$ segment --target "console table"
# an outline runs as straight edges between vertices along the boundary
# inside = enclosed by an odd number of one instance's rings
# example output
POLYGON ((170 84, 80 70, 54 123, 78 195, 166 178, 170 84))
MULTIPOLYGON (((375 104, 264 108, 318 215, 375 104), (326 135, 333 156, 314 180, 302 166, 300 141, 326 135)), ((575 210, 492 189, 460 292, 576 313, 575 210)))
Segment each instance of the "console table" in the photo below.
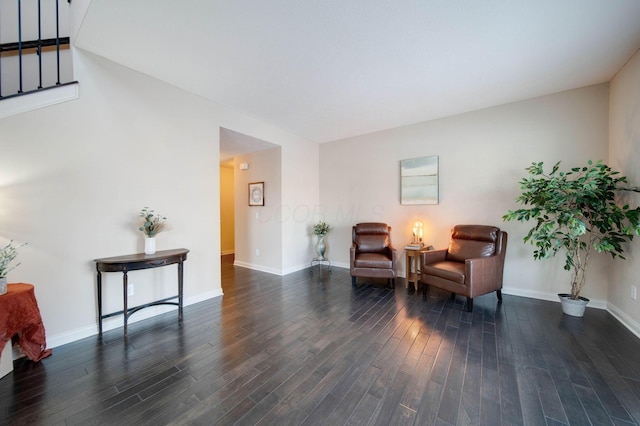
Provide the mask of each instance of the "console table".
POLYGON ((159 251, 154 254, 147 254, 141 253, 129 255, 95 259, 97 274, 97 287, 99 326, 99 333, 101 336, 103 331, 102 324, 102 320, 116 315, 124 314, 124 335, 127 336, 127 330, 128 320, 131 315, 141 309, 152 306, 161 305, 173 305, 178 306, 178 317, 180 322, 182 321, 183 311, 183 264, 187 257, 189 250, 182 248, 170 250, 159 251), (128 308, 128 272, 138 270, 168 266, 176 263, 178 267, 178 296, 173 296, 135 307, 128 308), (123 272, 123 310, 102 315, 102 272, 123 272), (169 302, 177 297, 178 301, 169 302))

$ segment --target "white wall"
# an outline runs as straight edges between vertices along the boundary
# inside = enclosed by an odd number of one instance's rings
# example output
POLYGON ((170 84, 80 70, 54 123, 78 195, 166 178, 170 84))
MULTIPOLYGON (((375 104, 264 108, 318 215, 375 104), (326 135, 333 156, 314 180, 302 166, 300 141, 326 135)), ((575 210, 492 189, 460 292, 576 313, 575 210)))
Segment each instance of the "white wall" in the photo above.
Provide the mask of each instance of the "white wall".
POLYGON ((278 274, 282 274, 282 223, 276 215, 282 203, 281 182, 281 147, 267 150, 238 156, 234 158, 235 203, 236 265, 278 274), (264 182, 264 206, 248 206, 248 184, 256 182, 264 182), (240 163, 248 163, 250 169, 244 170, 239 169, 240 163))
POLYGON ((282 203, 279 214, 279 219, 283 224, 282 242, 283 246, 283 273, 289 273, 309 266, 309 262, 315 255, 313 244, 312 226, 322 215, 322 208, 319 204, 319 148, 317 144, 314 146, 290 145, 288 150, 282 152, 282 203))
MULTIPOLYGON (((631 186, 640 186, 640 52, 638 51, 617 74, 610 83, 610 132, 609 149, 611 167, 620 170, 628 179, 631 186)), ((627 261, 616 261, 612 265, 610 274, 611 278, 608 293, 610 308, 613 313, 632 325, 635 332, 640 336, 640 299, 632 300, 630 296, 630 286, 636 286, 640 291, 640 237, 624 247, 627 261)), ((640 204, 640 195, 635 193, 628 193, 623 196, 624 201, 635 207, 640 204)))
MULTIPOLYGON (((224 127, 280 144, 285 158, 291 158, 288 147, 295 145, 293 157, 315 155, 318 146, 265 123, 225 109, 203 99, 80 50, 74 52, 75 74, 80 83, 80 99, 0 120, 0 144, 3 154, 0 158, 0 239, 30 243, 20 251, 21 266, 9 274, 9 282, 29 282, 34 283, 50 346, 54 346, 96 333, 97 317, 94 258, 140 252, 143 248, 142 235, 137 229, 137 215, 141 207, 150 206, 168 217, 169 229, 158 236, 158 250, 184 246, 191 250, 185 268, 185 296, 187 304, 222 294, 220 279, 219 152, 219 128, 224 127)), ((170 267, 132 273, 129 278, 136 288, 132 304, 142 303, 176 293, 175 270, 170 267)), ((105 275, 105 311, 121 309, 121 275, 105 275)), ((290 191, 317 187, 317 169, 295 181, 290 191)), ((307 243, 298 240, 289 250, 307 251, 307 243)), ((120 316, 106 322, 106 329, 123 324, 120 316)), ((158 311, 146 310, 132 316, 134 320, 158 311)), ((308 202, 318 204, 316 191, 307 196, 308 202)), ((281 233, 288 233, 291 226, 284 222, 281 233)))
MULTIPOLYGON (((496 225, 510 232, 505 272, 505 291, 518 294, 557 299, 555 293, 568 291, 569 277, 557 260, 533 261, 531 246, 524 246, 522 239, 530 225, 502 221, 502 216, 510 209, 518 208, 514 201, 519 192, 518 182, 526 173, 525 168, 532 162, 543 161, 551 166, 560 159, 569 167, 593 159, 607 160, 608 116, 608 85, 599 85, 580 89, 357 137, 320 144, 320 199, 325 219, 336 229, 327 236, 330 246, 329 257, 347 268, 352 224, 364 221, 383 221, 393 226, 392 239, 402 258, 399 273, 404 277, 404 255, 401 249, 411 238, 411 224, 418 218, 423 221, 425 228, 425 243, 444 248, 448 242, 450 228, 455 224, 472 223, 496 225), (440 201, 439 205, 402 206, 399 199, 400 160, 431 155, 439 155, 440 201)), ((587 297, 602 301, 606 296, 605 259, 594 259, 585 293, 587 297)))
MULTIPOLYGON (((147 205, 168 217, 169 230, 158 235, 158 250, 185 247, 191 250, 185 268, 185 298, 191 302, 221 294, 219 281, 218 176, 218 125, 210 119, 211 107, 203 100, 78 50, 76 55, 77 75, 82 77, 81 96, 78 100, 0 120, 2 155, 0 159, 2 198, 6 207, 0 221, 0 236, 30 244, 21 251, 21 266, 10 274, 9 281, 26 281, 36 285, 36 292, 50 341, 71 339, 94 333, 96 321, 96 297, 93 259, 143 251, 142 233, 137 231, 138 209, 147 205)), ((174 267, 130 274, 137 293, 129 303, 136 304, 177 293, 174 267)), ((110 274, 105 277, 105 307, 107 312, 121 309, 121 275, 110 274)))

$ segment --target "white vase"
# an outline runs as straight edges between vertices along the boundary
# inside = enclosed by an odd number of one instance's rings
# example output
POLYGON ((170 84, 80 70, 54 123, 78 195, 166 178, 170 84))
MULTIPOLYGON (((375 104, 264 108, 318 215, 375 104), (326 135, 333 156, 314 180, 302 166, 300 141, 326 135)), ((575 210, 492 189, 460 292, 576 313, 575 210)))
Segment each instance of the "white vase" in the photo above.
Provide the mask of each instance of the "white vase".
POLYGON ((156 238, 154 237, 145 237, 145 251, 144 249, 145 254, 155 254, 156 250, 156 238))
POLYGON ((6 293, 7 291, 7 278, 5 277, 1 277, 0 280, 0 295, 2 295, 6 293))
POLYGON ((571 294, 558 294, 562 305, 562 309, 565 314, 576 317, 584 317, 585 308, 589 301, 589 299, 580 296, 577 300, 571 299, 571 294))
POLYGON ((325 235, 318 235, 318 238, 315 246, 315 250, 318 256, 315 260, 326 260, 325 256, 326 248, 325 239, 325 235))

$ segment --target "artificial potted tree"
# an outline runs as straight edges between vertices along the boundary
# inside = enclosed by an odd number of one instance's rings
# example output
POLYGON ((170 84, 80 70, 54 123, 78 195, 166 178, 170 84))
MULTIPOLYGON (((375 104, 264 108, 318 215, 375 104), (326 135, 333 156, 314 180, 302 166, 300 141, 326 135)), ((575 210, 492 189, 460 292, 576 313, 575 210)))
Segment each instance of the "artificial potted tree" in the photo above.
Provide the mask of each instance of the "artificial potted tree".
POLYGON ((565 253, 564 269, 571 272, 571 294, 559 294, 565 313, 575 316, 583 316, 588 299, 580 295, 586 279, 588 263, 593 250, 623 259, 623 244, 632 240, 634 236, 640 234, 640 207, 631 208, 626 204, 621 206, 617 203, 616 194, 622 191, 640 192, 637 187, 628 187, 626 178, 600 161, 594 163, 589 160, 587 166, 573 168, 566 172, 560 171, 560 162, 556 163, 548 174, 544 173, 543 162, 534 163, 526 169, 530 175, 519 182, 523 193, 515 200, 526 207, 510 211, 503 216, 503 220, 534 221, 534 225, 524 238, 524 242, 536 246, 533 255, 536 260, 550 258, 563 249, 565 253))

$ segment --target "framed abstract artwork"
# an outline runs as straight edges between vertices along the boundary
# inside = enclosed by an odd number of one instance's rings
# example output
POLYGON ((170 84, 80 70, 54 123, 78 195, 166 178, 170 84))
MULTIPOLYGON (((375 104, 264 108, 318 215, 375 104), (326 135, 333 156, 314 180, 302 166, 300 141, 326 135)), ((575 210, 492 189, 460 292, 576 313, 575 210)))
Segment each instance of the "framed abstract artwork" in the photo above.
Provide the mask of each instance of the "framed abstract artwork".
POLYGON ((438 156, 428 156, 401 161, 401 205, 439 204, 438 160, 438 156))
POLYGON ((248 184, 249 202, 248 206, 264 206, 264 182, 254 182, 248 184))

